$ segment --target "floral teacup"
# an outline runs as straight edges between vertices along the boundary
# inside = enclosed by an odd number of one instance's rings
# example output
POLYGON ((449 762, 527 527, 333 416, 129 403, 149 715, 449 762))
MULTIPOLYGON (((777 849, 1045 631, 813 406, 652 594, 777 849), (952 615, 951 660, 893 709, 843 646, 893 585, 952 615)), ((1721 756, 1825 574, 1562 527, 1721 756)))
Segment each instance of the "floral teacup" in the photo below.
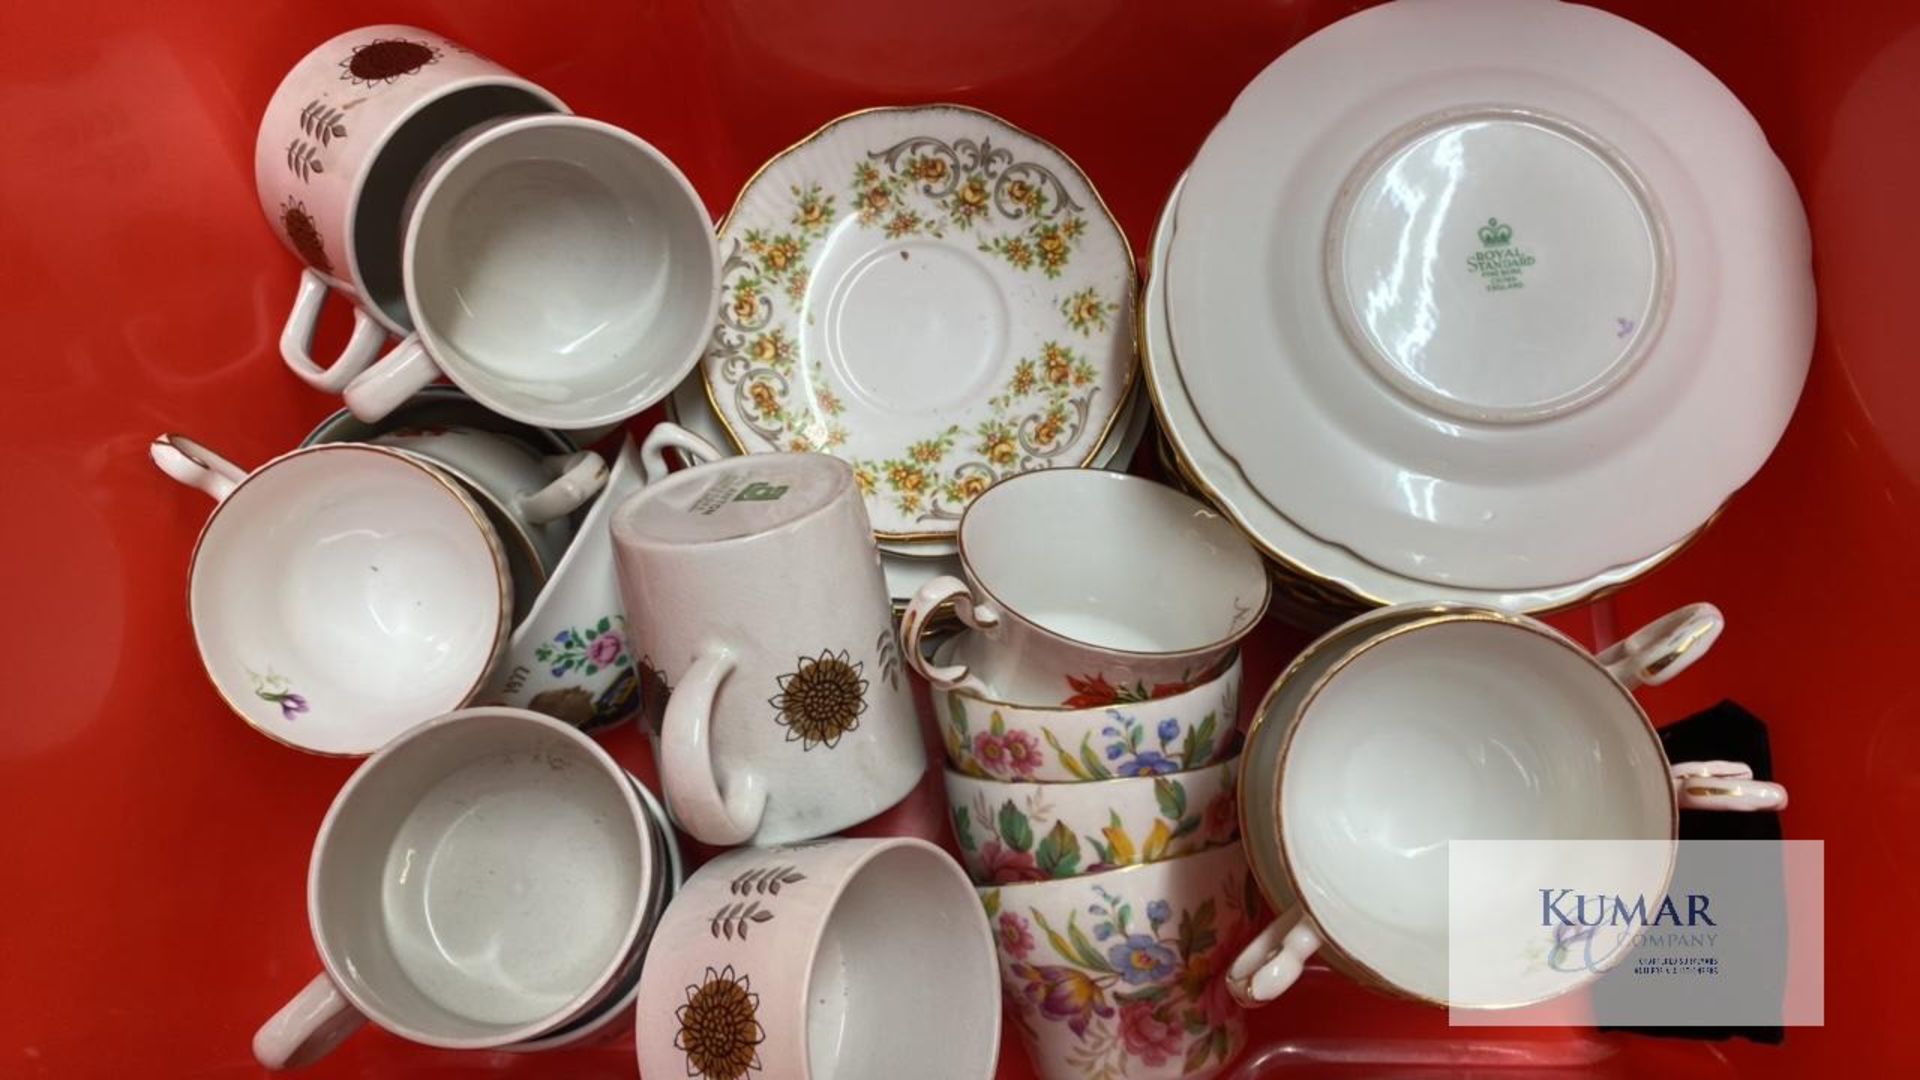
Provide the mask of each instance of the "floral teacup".
POLYGON ((955 771, 977 778, 1020 781, 1059 782, 1105 780, 1119 777, 1163 775, 1207 766, 1233 755, 1238 745, 1237 720, 1242 671, 1237 651, 1223 670, 1175 695, 1147 700, 1124 694, 1085 708, 1016 705, 959 690, 945 691, 945 708, 938 708, 948 763, 955 771))
POLYGON ((1193 771, 1076 784, 1014 783, 973 778, 947 770, 946 785, 951 817, 963 864, 979 884, 1002 884, 1072 877, 1186 855, 1238 839, 1235 758, 1193 771))
POLYGON ((1220 1073, 1245 1046, 1245 1015, 1226 988, 1224 976, 1230 961, 1266 912, 1238 843, 1182 858, 1079 878, 984 888, 980 892, 998 939, 1004 993, 1038 1074, 1043 1078, 1124 1077, 1134 1080, 1205 1080, 1220 1073))

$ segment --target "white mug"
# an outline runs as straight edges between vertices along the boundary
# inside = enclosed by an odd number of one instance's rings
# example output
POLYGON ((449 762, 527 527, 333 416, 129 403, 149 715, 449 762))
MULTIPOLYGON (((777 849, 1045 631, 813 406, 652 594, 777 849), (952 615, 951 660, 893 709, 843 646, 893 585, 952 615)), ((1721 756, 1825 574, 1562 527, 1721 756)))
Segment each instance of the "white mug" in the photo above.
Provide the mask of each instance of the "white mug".
POLYGON ((494 117, 567 111, 553 94, 438 34, 408 26, 382 25, 359 28, 333 37, 297 61, 275 90, 257 132, 255 159, 256 187, 263 210, 282 240, 306 265, 280 344, 283 359, 294 373, 318 390, 338 392, 374 360, 389 331, 402 336, 412 333, 400 265, 406 200, 430 159, 460 132, 494 117), (338 290, 354 302, 354 329, 342 355, 324 369, 309 355, 315 327, 329 288, 338 290))
POLYGON ((711 221, 697 193, 673 163, 650 144, 610 124, 551 113, 490 123, 468 132, 427 174, 414 195, 401 255, 406 300, 416 333, 346 385, 345 403, 362 420, 378 420, 442 374, 490 409, 523 422, 563 429, 587 429, 631 417, 668 395, 699 358, 716 312, 720 267, 711 221))
POLYGON ((662 862, 652 819, 636 783, 595 742, 560 722, 523 710, 487 706, 448 714, 413 728, 363 764, 336 795, 315 839, 307 890, 310 926, 324 969, 256 1033, 254 1055, 266 1068, 293 1068, 324 1056, 368 1020, 410 1041, 451 1049, 503 1048, 555 1036, 620 994, 642 956, 671 867, 662 862))
MULTIPOLYGON (((1241 824, 1256 877, 1279 917, 1234 961, 1228 985, 1248 1005, 1269 1002, 1290 988, 1314 953, 1363 984, 1433 1004, 1473 1008, 1511 1007, 1533 1001, 1457 999, 1449 991, 1448 839, 1575 840, 1606 838, 1668 841, 1666 865, 1641 867, 1640 880, 1664 881, 1671 871, 1679 809, 1752 810, 1782 808, 1788 799, 1781 785, 1755 781, 1746 766, 1723 762, 1673 764, 1630 689, 1666 682, 1700 658, 1724 629, 1721 614, 1710 604, 1693 604, 1665 616, 1596 656, 1544 624, 1524 616, 1464 605, 1428 604, 1386 609, 1362 616, 1311 645, 1273 685, 1249 732, 1241 776, 1241 824)), ((1531 939, 1488 950, 1483 958, 1524 955, 1531 939)), ((1591 973, 1558 983, 1550 997, 1579 986, 1591 973)), ((1499 932, 1532 936, 1539 928, 1513 926, 1499 932)))
POLYGON ((656 669, 671 686, 657 747, 668 808, 684 831, 709 844, 776 843, 823 836, 868 819, 905 798, 926 770, 926 754, 906 674, 895 644, 889 603, 868 516, 848 464, 820 454, 759 454, 727 459, 683 471, 630 497, 615 510, 612 527, 625 606, 643 668, 656 669))

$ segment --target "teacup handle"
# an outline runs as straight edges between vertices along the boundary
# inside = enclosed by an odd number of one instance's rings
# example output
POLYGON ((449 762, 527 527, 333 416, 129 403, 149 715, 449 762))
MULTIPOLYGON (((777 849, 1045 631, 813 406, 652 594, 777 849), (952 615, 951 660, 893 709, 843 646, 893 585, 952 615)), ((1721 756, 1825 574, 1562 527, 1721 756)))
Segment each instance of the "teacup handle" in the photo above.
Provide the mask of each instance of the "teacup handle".
POLYGON ((331 394, 338 393, 373 362, 387 336, 386 328, 358 304, 354 306, 354 326, 348 342, 331 366, 323 369, 312 359, 311 350, 321 309, 331 289, 315 271, 306 268, 302 273, 293 305, 280 337, 280 349, 283 360, 292 372, 313 388, 331 394))
POLYGON ((1241 951, 1228 970, 1226 984, 1231 995, 1244 1007, 1256 1007, 1273 1001, 1293 986, 1303 972, 1305 963, 1321 946, 1322 939, 1302 910, 1296 909, 1275 919, 1241 951))
POLYGON ((949 575, 941 575, 927 582, 918 590, 902 615, 900 632, 902 648, 909 665, 934 687, 945 690, 958 689, 982 695, 991 694, 990 689, 963 664, 937 665, 931 662, 924 651, 923 640, 927 619, 943 604, 952 599, 956 614, 963 624, 976 631, 988 632, 999 625, 1000 616, 993 608, 976 602, 966 581, 949 575))
POLYGON ((659 744, 663 785, 669 810, 682 829, 705 844, 731 846, 747 842, 759 828, 768 796, 757 774, 744 772, 730 790, 724 793, 714 765, 711 732, 714 703, 719 688, 735 668, 734 651, 722 645, 708 645, 668 697, 659 744))
POLYGON ((538 491, 520 496, 517 507, 528 520, 537 524, 553 521, 566 516, 590 500, 602 490, 608 478, 608 467, 600 455, 591 451, 582 451, 567 455, 554 455, 544 459, 547 466, 557 477, 538 491))
POLYGON ((346 404, 355 417, 366 423, 378 422, 414 395, 434 382, 440 376, 440 370, 418 337, 410 336, 347 384, 343 394, 346 404))
POLYGON ((675 423, 665 421, 655 424, 642 443, 641 453, 643 480, 650 485, 668 474, 669 470, 664 454, 666 448, 671 447, 681 451, 698 464, 712 463, 726 456, 709 442, 675 423))
POLYGON ((1710 603, 1701 602, 1685 606, 1657 619, 1600 653, 1594 658, 1627 689, 1664 684, 1700 659, 1710 648, 1724 630, 1725 620, 1719 609, 1710 603))
POLYGON ((182 435, 166 432, 151 441, 149 451, 151 460, 168 476, 181 483, 202 491, 218 502, 224 501, 247 476, 246 471, 209 449, 182 435))
POLYGON ((1720 811, 1777 811, 1788 806, 1788 792, 1782 784, 1754 779, 1752 768, 1742 762, 1716 761, 1676 763, 1670 767, 1678 804, 1682 809, 1720 811))
POLYGON ((366 1017, 349 1003, 325 972, 316 976, 256 1032, 252 1044, 254 1055, 259 1064, 270 1070, 296 1069, 311 1064, 329 1053, 366 1023, 366 1017))

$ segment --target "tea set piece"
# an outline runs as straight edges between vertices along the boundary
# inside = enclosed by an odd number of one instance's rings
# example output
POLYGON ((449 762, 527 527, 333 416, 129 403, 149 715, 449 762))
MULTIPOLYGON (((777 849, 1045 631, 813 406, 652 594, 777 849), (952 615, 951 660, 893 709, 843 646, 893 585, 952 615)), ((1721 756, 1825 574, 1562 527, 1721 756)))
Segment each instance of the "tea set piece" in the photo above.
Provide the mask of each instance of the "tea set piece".
POLYGON ((1205 426, 1259 494, 1303 529, 1403 578, 1488 590, 1524 590, 1584 579, 1679 543, 1765 462, 1794 408, 1809 366, 1815 311, 1806 220, 1791 179, 1740 102, 1699 63, 1644 28, 1588 6, 1473 0, 1466 4, 1398 3, 1362 11, 1296 44, 1249 84, 1200 149, 1189 172, 1166 265, 1168 315, 1183 382, 1205 426), (1486 64, 1488 41, 1502 41, 1500 65, 1486 64), (1303 94, 1326 106, 1301 118, 1303 94))
POLYGON ((759 1074, 820 1080, 988 1080, 996 1071, 1001 1023, 993 936, 972 885, 950 856, 933 845, 915 838, 830 839, 724 853, 696 871, 660 920, 641 982, 636 1041, 640 1074, 649 1077, 745 1077, 759 1074))
POLYGON ((654 822, 631 777, 595 742, 561 722, 523 710, 489 707, 453 712, 410 729, 360 766, 338 794, 315 839, 307 891, 311 929, 325 970, 255 1034, 254 1054, 268 1068, 291 1068, 327 1054, 368 1020, 410 1041, 450 1049, 502 1048, 547 1037, 617 996, 610 993, 639 961, 670 866, 657 857, 654 822))
POLYGON ((149 455, 169 477, 209 494, 218 503, 193 548, 188 577, 189 609, 196 645, 213 687, 241 719, 274 740, 310 752, 345 756, 369 754, 412 725, 470 702, 478 694, 507 642, 512 592, 506 554, 480 506, 458 481, 418 458, 396 449, 360 444, 329 444, 296 449, 248 473, 192 440, 171 433, 154 439, 149 455))
MULTIPOLYGON (((1243 671, 1237 649, 1222 668, 1190 686, 1128 687, 1125 691, 1107 684, 1083 684, 1073 704, 1065 706, 1026 706, 982 697, 963 690, 934 691, 933 699, 949 766, 958 773, 983 779, 1061 783, 1182 772, 1211 766, 1232 756, 1240 744, 1236 727, 1243 671)), ((945 663, 954 644, 949 640, 935 649, 936 662, 945 663)))
POLYGON ((1219 1076, 1246 1046, 1245 1013, 1228 991, 1223 977, 1229 960, 1267 916, 1238 842, 1195 854, 1081 877, 986 887, 979 892, 997 937, 1004 994, 1038 1074, 1047 1080, 1092 1076, 1123 1076, 1151 1080, 1219 1076))
POLYGON ((1125 474, 1087 469, 1052 469, 1016 475, 995 485, 969 505, 958 531, 963 578, 940 577, 922 587, 902 617, 901 634, 907 661, 937 689, 964 689, 982 697, 1036 704, 1070 703, 1084 686, 1103 685, 1150 694, 1155 686, 1185 686, 1219 666, 1256 624, 1269 602, 1270 584, 1263 561, 1231 523, 1192 498, 1163 485, 1125 474), (949 602, 966 629, 953 644, 952 664, 930 663, 921 641, 928 616, 949 602))
POLYGON ((672 689, 654 736, 667 804, 680 828, 707 844, 774 844, 824 836, 872 817, 906 797, 925 772, 926 755, 869 521, 850 465, 827 455, 811 454, 746 454, 679 472, 629 497, 613 510, 611 530, 630 633, 643 670, 652 670, 672 689))
POLYGON ((1481 589, 1418 580, 1378 567, 1341 546, 1307 532, 1264 499, 1248 480, 1238 462, 1217 444, 1196 409, 1183 381, 1182 357, 1175 348, 1167 324, 1165 264, 1185 183, 1184 176, 1163 207, 1152 241, 1151 272, 1141 294, 1142 375, 1159 421, 1161 473, 1225 513, 1274 565, 1282 579, 1275 587, 1286 596, 1298 596, 1289 613, 1297 621, 1325 625, 1325 612, 1434 600, 1477 604, 1537 614, 1577 605, 1624 585, 1661 564, 1685 547, 1699 531, 1648 556, 1559 585, 1512 589, 1481 589))
POLYGON ((376 359, 389 332, 403 338, 414 332, 401 270, 407 196, 433 156, 465 130, 493 118, 567 112, 555 95, 440 35, 409 26, 381 25, 350 30, 328 40, 297 61, 275 90, 259 126, 255 151, 256 187, 262 209, 278 236, 306 266, 279 344, 284 361, 296 375, 323 392, 337 393, 376 359), (314 330, 329 290, 336 290, 354 306, 354 327, 346 348, 328 368, 321 368, 310 355, 314 330))
POLYGON ((461 427, 398 427, 370 441, 419 454, 474 488, 485 490, 508 515, 519 531, 532 538, 549 573, 557 566, 576 534, 571 516, 600 492, 608 480, 608 465, 596 452, 584 451, 542 458, 528 452, 523 446, 494 433, 461 427))
POLYGON ((748 452, 813 450, 843 458, 854 468, 876 531, 884 541, 949 540, 966 505, 996 481, 1027 470, 1089 464, 1109 438, 1134 376, 1134 266, 1125 238, 1084 174, 1054 147, 990 114, 954 105, 873 108, 832 121, 761 167, 720 227, 725 262, 718 322, 701 367, 712 407, 735 445, 748 452))
POLYGON ((978 884, 1001 884, 1077 876, 1182 856, 1238 839, 1235 787, 1235 759, 1231 759, 1192 770, 1160 772, 1148 767, 1118 778, 1075 784, 986 780, 947 770, 945 780, 951 819, 964 866, 978 884))
MULTIPOLYGON (((1604 965, 1542 965, 1543 927, 1495 918, 1465 928, 1449 926, 1449 840, 1555 840, 1541 880, 1595 879, 1572 840, 1662 840, 1664 856, 1636 855, 1609 870, 1607 892, 1659 896, 1670 878, 1677 849, 1679 809, 1778 809, 1787 793, 1732 762, 1672 764, 1632 688, 1669 681, 1705 653, 1724 625, 1712 605, 1694 604, 1665 616, 1598 656, 1528 616, 1463 606, 1377 612, 1310 649, 1274 684, 1249 733, 1240 788, 1243 833, 1260 885, 1281 916, 1241 954, 1231 970, 1234 993, 1251 1004, 1283 994, 1315 953, 1364 984, 1433 1004, 1469 1008, 1511 1008, 1557 997, 1590 981, 1604 965), (1451 980, 1447 956, 1452 933, 1474 938, 1477 975, 1466 988, 1451 980), (1394 776, 1392 784, 1355 787, 1347 777, 1394 776)), ((1531 887, 1506 870, 1499 878, 1458 885, 1486 895, 1531 887)))
POLYGON ((646 691, 627 638, 627 617, 622 607, 609 522, 616 507, 637 491, 667 475, 660 449, 671 444, 696 457, 716 458, 719 451, 669 422, 652 428, 643 449, 626 439, 604 488, 582 519, 577 537, 555 569, 550 582, 509 638, 506 655, 481 696, 484 701, 532 709, 589 731, 613 726, 641 709, 646 691))

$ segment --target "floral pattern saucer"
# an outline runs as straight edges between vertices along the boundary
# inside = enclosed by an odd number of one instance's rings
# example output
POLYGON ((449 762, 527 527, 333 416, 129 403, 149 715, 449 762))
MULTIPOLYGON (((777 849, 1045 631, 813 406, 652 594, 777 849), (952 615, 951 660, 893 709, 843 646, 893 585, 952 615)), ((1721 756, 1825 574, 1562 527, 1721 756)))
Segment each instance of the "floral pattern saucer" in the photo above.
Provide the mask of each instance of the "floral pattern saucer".
POLYGON ((1118 417, 1136 370, 1133 318, 1136 282, 1130 249, 1102 201, 1079 170, 1055 148, 989 114, 952 105, 873 109, 838 119, 770 161, 747 185, 722 227, 723 289, 718 322, 701 368, 714 411, 742 452, 819 451, 851 463, 879 537, 897 542, 949 538, 967 504, 999 479, 1036 468, 1084 465, 1095 458, 1118 417))

